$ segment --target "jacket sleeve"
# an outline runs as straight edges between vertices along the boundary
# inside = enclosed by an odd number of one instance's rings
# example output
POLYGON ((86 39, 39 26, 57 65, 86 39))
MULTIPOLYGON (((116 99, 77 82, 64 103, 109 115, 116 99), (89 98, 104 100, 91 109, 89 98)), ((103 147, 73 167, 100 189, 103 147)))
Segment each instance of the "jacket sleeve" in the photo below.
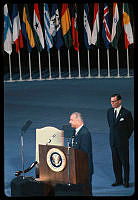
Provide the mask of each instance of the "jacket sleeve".
POLYGON ((110 110, 108 108, 107 113, 107 121, 110 128, 110 121, 109 114, 110 110))
POLYGON ((129 112, 128 119, 128 126, 129 134, 129 138, 131 136, 134 129, 134 122, 131 112, 129 112))
POLYGON ((86 152, 88 153, 88 171, 91 175, 91 172, 93 175, 94 171, 93 163, 92 148, 92 143, 91 136, 89 132, 87 132, 87 134, 82 135, 81 142, 81 149, 86 152))
POLYGON ((82 135, 81 142, 81 149, 86 152, 88 153, 92 151, 92 146, 91 137, 89 133, 82 135))

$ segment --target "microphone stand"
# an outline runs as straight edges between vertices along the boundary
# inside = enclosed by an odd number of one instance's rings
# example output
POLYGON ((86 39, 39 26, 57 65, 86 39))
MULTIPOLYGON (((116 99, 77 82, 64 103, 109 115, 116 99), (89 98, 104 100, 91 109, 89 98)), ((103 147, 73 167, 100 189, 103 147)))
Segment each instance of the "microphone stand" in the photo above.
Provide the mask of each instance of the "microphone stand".
POLYGON ((22 163, 22 167, 23 175, 23 179, 25 179, 25 175, 24 164, 24 146, 23 139, 23 135, 25 132, 29 127, 32 123, 31 119, 30 121, 29 119, 21 129, 21 149, 22 163))
POLYGON ((25 178, 24 165, 24 150, 23 137, 23 133, 25 132, 21 130, 21 148, 22 162, 22 166, 23 176, 23 180, 25 178))
POLYGON ((70 138, 72 137, 73 131, 74 129, 69 125, 64 125, 63 128, 64 132, 64 136, 67 140, 67 169, 68 181, 67 185, 70 186, 71 185, 70 174, 70 148, 71 150, 70 143, 70 138))
POLYGON ((68 183, 69 187, 71 183, 70 180, 70 149, 71 147, 69 145, 69 139, 68 137, 67 144, 67 161, 68 175, 68 183))

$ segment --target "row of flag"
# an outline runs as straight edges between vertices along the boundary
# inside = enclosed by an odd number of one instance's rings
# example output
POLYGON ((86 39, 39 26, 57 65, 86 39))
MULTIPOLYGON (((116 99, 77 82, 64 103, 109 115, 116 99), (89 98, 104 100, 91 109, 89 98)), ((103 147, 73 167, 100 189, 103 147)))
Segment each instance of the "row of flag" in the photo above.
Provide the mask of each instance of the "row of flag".
MULTIPOLYGON (((40 19, 40 15, 37 2, 34 4, 33 23, 33 27, 29 15, 28 5, 24 3, 23 12, 23 19, 21 25, 17 4, 13 4, 12 17, 12 23, 8 13, 8 7, 6 3, 4 6, 4 49, 8 54, 12 54, 12 44, 16 44, 16 52, 19 52, 21 47, 22 49, 24 45, 23 42, 23 35, 27 42, 27 46, 28 52, 32 52, 30 50, 36 46, 39 52, 40 52, 44 49, 46 44, 48 53, 54 44, 58 50, 64 45, 69 49, 72 45, 77 52, 79 50, 79 46, 78 33, 79 35, 77 16, 77 6, 75 3, 72 9, 72 15, 70 15, 68 4, 64 3, 62 4, 61 17, 60 19, 59 12, 57 4, 52 4, 52 9, 50 15, 48 4, 44 3, 44 35, 42 28, 40 19)), ((109 10, 108 5, 104 2, 104 11, 102 29, 102 35, 106 48, 108 49, 110 44, 117 49, 118 47, 118 42, 121 31, 121 26, 120 26, 118 6, 117 3, 113 3, 113 16, 112 31, 111 33, 108 20, 109 14, 109 10)), ((89 13, 89 9, 88 4, 84 4, 84 17, 83 15, 84 23, 84 42, 87 49, 90 49, 91 45, 95 45, 99 48, 99 34, 100 30, 99 21, 99 3, 94 3, 93 31, 90 27, 89 13)), ((123 21, 125 44, 127 50, 128 46, 134 42, 131 24, 130 21, 130 15, 129 8, 127 3, 123 3, 123 21)))

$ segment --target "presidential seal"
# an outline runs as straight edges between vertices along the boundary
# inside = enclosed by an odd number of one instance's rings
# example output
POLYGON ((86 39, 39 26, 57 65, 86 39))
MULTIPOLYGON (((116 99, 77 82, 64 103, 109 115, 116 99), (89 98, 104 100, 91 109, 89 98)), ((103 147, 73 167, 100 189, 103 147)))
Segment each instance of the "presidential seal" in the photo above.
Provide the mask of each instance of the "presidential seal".
POLYGON ((54 172, 59 172, 63 170, 65 168, 66 164, 66 158, 63 152, 60 150, 56 148, 53 148, 49 150, 47 154, 47 163, 51 170, 56 171, 54 172))

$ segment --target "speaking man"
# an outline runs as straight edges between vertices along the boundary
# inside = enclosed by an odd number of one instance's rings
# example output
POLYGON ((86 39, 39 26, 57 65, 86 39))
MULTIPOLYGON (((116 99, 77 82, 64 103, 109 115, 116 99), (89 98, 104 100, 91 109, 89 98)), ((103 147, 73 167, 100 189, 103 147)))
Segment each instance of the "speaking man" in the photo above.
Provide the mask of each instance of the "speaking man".
MULTIPOLYGON (((85 126, 84 125, 83 120, 80 112, 75 112, 71 114, 69 124, 70 122, 71 127, 75 129, 75 131, 72 137, 72 142, 71 146, 76 149, 80 149, 85 152, 88 153, 88 171, 89 179, 90 191, 90 195, 92 195, 92 181, 93 167, 92 150, 92 146, 91 135, 87 127, 85 126)), ((82 161, 83 163, 83 160, 82 161)))

